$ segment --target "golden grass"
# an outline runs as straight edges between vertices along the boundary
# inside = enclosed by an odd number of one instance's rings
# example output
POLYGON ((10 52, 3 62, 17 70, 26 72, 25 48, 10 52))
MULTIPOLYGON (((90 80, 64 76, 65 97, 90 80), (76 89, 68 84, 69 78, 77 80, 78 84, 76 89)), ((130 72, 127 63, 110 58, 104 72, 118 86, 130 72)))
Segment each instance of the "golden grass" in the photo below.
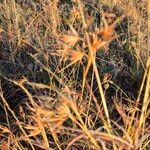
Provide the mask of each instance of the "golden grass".
POLYGON ((4 111, 4 122, 0 121, 0 149, 9 150, 42 149, 46 150, 53 149, 66 150, 77 149, 93 149, 97 150, 101 149, 130 150, 145 150, 150 148, 150 128, 149 124, 150 118, 150 73, 149 38, 149 1, 138 1, 116 0, 88 1, 84 0, 60 1, 56 0, 48 1, 34 1, 30 4, 25 2, 19 5, 19 1, 11 0, 4 0, 0 3, 0 58, 0 62, 13 62, 16 66, 15 70, 19 65, 23 66, 24 73, 17 77, 18 72, 12 73, 7 73, 9 69, 0 64, 0 74, 1 78, 0 89, 0 105, 4 111), (4 80, 16 89, 22 91, 22 97, 19 101, 18 106, 14 108, 9 101, 15 101, 16 96, 6 94, 12 90, 4 86, 4 80), (5 53, 4 49, 1 45, 5 45, 6 42, 9 53, 5 53), (140 86, 135 86, 132 80, 137 81, 140 86), (25 70, 26 64, 27 59, 29 61, 25 70), (130 92, 128 89, 134 89, 130 92), (14 59, 12 61, 9 56, 14 59), (38 73, 42 75, 37 76, 38 73), (119 69, 123 67, 121 71, 119 69))

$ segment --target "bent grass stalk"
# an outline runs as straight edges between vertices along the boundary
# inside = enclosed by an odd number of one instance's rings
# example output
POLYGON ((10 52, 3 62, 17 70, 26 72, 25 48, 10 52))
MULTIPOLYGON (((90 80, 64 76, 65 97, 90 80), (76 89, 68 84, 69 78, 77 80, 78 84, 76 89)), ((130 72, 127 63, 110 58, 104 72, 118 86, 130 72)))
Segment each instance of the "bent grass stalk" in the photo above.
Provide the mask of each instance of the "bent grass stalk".
POLYGON ((17 117, 14 112, 9 106, 4 97, 2 91, 0 91, 0 96, 3 102, 6 106, 7 108, 13 116, 17 122, 17 124, 22 132, 29 143, 32 149, 33 150, 35 150, 32 143, 31 142, 31 141, 28 136, 24 129, 23 130, 22 124, 17 117))
POLYGON ((85 34, 87 42, 89 49, 89 56, 88 63, 85 74, 84 73, 83 81, 82 94, 83 92, 86 80, 86 76, 90 66, 92 65, 90 64, 93 64, 94 70, 98 84, 100 94, 102 101, 102 102, 104 109, 105 113, 108 126, 105 123, 105 126, 108 132, 109 132, 109 131, 111 128, 110 120, 108 111, 105 98, 104 93, 102 87, 101 81, 99 75, 97 67, 95 60, 95 53, 92 48, 88 32, 86 31, 87 27, 86 21, 85 20, 84 13, 82 7, 81 1, 79 0, 77 0, 77 2, 79 6, 80 11, 83 24, 85 30, 85 34))

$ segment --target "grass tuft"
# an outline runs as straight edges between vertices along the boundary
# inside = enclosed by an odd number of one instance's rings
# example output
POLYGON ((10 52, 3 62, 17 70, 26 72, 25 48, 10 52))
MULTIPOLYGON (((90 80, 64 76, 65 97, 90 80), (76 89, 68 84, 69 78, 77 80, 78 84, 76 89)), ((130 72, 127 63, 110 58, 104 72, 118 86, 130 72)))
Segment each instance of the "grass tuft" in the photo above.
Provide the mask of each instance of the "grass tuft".
POLYGON ((122 0, 53 0, 49 1, 35 0, 24 1, 18 0, 1 0, 0 5, 0 107, 0 149, 5 150, 23 150, 27 149, 38 150, 47 150, 51 149, 68 150, 77 149, 107 150, 111 149, 118 150, 146 150, 150 149, 150 88, 150 34, 150 14, 149 10, 150 2, 133 0, 132 1, 122 0))

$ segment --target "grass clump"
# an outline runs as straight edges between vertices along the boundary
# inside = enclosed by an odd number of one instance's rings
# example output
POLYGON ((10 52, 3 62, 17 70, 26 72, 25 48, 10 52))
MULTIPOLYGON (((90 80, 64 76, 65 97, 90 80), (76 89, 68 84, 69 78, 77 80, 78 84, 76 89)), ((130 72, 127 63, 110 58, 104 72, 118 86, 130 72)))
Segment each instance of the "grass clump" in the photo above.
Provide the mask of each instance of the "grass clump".
POLYGON ((150 103, 150 75, 149 38, 148 2, 144 1, 142 2, 135 0, 129 2, 120 0, 116 1, 102 0, 68 0, 64 1, 58 0, 47 1, 35 0, 28 1, 10 0, 1 0, 0 7, 1 12, 0 17, 0 118, 0 149, 42 149, 94 149, 98 150, 117 149, 121 150, 126 149, 132 150, 137 149, 141 149, 145 150, 150 148, 150 113, 149 109, 150 103))

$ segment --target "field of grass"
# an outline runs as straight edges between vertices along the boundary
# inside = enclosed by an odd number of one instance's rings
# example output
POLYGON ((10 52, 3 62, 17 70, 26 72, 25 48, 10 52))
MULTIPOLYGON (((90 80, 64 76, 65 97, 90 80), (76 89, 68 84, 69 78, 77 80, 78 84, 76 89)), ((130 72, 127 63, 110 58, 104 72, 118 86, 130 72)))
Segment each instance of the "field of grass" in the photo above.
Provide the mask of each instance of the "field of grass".
POLYGON ((150 38, 150 0, 0 0, 0 150, 106 150, 150 150, 150 38))

